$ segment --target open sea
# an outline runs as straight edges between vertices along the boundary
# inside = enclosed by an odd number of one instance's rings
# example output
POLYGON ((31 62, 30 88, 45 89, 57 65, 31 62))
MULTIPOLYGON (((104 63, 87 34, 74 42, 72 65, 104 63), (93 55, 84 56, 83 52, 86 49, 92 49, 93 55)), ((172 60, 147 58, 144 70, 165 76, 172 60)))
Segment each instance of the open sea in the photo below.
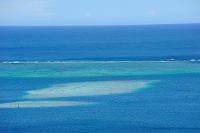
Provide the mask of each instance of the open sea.
POLYGON ((0 133, 200 133, 200 24, 178 24, 176 25, 154 25, 122 26, 92 26, 28 27, 0 27, 0 133))

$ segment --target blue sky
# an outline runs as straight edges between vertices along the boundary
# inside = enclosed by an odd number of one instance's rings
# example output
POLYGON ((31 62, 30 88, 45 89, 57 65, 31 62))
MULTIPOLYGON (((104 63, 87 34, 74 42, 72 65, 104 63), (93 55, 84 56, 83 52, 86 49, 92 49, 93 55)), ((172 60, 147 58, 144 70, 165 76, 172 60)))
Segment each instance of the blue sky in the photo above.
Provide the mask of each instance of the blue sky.
POLYGON ((183 23, 200 23, 200 0, 0 0, 0 25, 126 25, 149 24, 160 24, 183 23))

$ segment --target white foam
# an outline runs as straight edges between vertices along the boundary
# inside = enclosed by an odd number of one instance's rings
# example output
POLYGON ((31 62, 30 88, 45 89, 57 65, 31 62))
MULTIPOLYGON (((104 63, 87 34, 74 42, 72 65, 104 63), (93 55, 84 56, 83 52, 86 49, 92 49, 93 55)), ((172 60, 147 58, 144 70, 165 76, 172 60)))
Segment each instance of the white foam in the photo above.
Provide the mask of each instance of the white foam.
POLYGON ((121 60, 109 60, 105 61, 101 60, 103 61, 98 60, 100 61, 96 60, 98 61, 92 60, 79 60, 81 61, 77 60, 61 61, 6 61, 0 62, 0 63, 5 64, 71 64, 71 63, 75 64, 78 63, 76 64, 88 63, 92 64, 99 63, 124 63, 139 62, 177 62, 188 61, 186 60, 180 60, 171 59, 167 60, 138 60, 140 61, 134 60, 136 61, 132 60, 126 60, 128 61, 124 60, 125 61, 121 60))
POLYGON ((90 102, 83 102, 67 101, 21 101, 23 102, 18 102, 4 103, 0 104, 0 108, 35 108, 50 107, 62 107, 77 106, 90 105, 94 103, 90 102))
POLYGON ((176 60, 172 58, 168 60, 173 61, 176 60))
POLYGON ((37 90, 33 90, 27 91, 27 96, 26 94, 25 98, 47 98, 66 97, 83 96, 87 96, 106 95, 115 94, 128 93, 144 87, 155 81, 136 81, 130 80, 128 81, 101 81, 83 82, 69 83, 63 84, 59 84, 55 85, 45 88, 37 90))
POLYGON ((193 62, 198 61, 196 59, 192 59, 189 61, 193 62))

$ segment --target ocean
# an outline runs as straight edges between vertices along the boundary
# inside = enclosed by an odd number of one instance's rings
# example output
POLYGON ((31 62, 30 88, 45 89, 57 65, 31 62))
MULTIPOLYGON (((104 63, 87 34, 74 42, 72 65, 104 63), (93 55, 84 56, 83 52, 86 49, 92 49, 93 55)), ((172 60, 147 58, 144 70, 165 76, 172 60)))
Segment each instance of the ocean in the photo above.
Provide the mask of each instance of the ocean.
POLYGON ((200 24, 178 24, 176 25, 149 25, 127 26, 65 26, 43 27, 0 27, 0 133, 110 133, 200 133, 200 24))

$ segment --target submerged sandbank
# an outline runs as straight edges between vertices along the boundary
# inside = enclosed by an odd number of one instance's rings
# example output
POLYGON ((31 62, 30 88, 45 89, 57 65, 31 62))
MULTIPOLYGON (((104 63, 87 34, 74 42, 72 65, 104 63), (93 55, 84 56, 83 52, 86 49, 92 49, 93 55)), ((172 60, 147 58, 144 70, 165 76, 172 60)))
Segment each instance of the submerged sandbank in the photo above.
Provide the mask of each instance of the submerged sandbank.
POLYGON ((83 102, 67 101, 20 101, 22 102, 18 102, 4 103, 0 104, 0 108, 33 108, 48 107, 64 107, 77 106, 90 105, 94 103, 90 102, 83 102))
POLYGON ((136 90, 142 88, 146 87, 151 83, 156 82, 154 81, 138 81, 131 80, 127 81, 98 81, 82 82, 70 83, 53 85, 49 87, 41 89, 27 91, 27 95, 25 95, 25 98, 52 98, 61 97, 88 96, 106 95, 117 94, 128 93, 136 90))
POLYGON ((3 103, 0 104, 0 109, 3 108, 33 108, 52 107, 64 107, 88 105, 94 104, 93 102, 75 101, 60 101, 42 100, 40 100, 46 98, 47 99, 51 98, 68 97, 92 96, 105 95, 118 94, 129 93, 138 90, 138 89, 148 87, 151 83, 158 82, 154 80, 145 81, 139 80, 129 80, 127 81, 97 81, 79 82, 71 83, 59 84, 53 85, 49 87, 40 89, 27 91, 27 93, 24 97, 24 98, 29 99, 41 99, 39 100, 41 101, 29 101, 31 100, 17 102, 3 103))

